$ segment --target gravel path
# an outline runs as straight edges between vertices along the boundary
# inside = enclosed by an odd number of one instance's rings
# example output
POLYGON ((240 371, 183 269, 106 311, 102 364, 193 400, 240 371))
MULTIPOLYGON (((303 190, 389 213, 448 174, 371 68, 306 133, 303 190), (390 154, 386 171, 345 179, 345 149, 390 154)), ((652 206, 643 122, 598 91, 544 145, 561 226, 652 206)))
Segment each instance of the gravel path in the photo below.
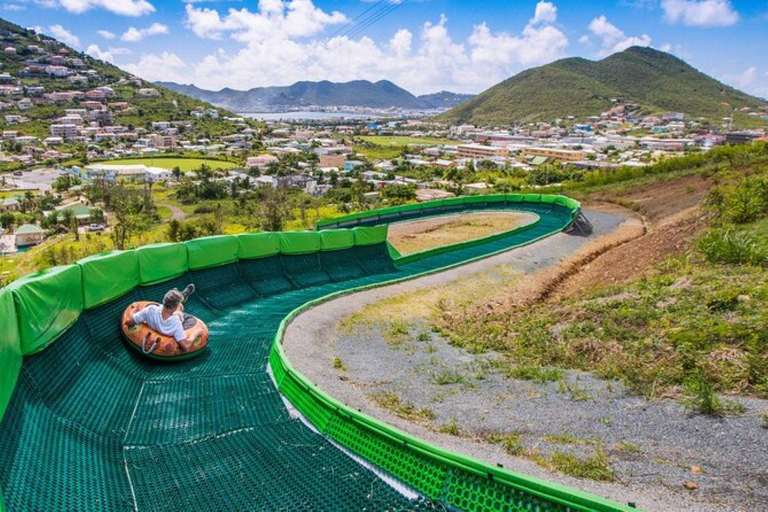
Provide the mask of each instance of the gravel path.
POLYGON ((347 296, 322 304, 297 317, 286 331, 284 345, 291 362, 322 389, 347 404, 436 445, 531 475, 552 480, 650 510, 768 510, 768 430, 760 428, 759 412, 768 409, 767 401, 743 400, 747 412, 743 416, 715 419, 688 415, 682 407, 671 401, 652 402, 629 395, 618 382, 601 381, 585 373, 570 372, 559 382, 539 383, 512 379, 500 373, 493 363, 497 354, 472 354, 454 347, 431 331, 426 319, 412 322, 399 343, 392 344, 382 323, 339 329, 340 323, 369 304, 468 277, 500 265, 511 266, 524 275, 555 266, 569 256, 606 241, 629 217, 613 212, 586 211, 596 231, 588 238, 560 234, 515 250, 431 276, 347 296), (528 457, 509 456, 501 446, 483 441, 489 435, 518 434, 523 450, 546 457, 555 450, 587 458, 598 450, 608 457, 618 479, 608 483, 576 478, 543 469, 528 457), (377 406, 370 396, 384 392, 393 393, 404 403, 431 410, 435 417, 427 424, 416 424, 377 406), (448 424, 457 426, 460 436, 437 431, 448 424), (343 360, 343 369, 334 368, 334 358, 343 360), (697 490, 685 489, 695 482, 697 490))

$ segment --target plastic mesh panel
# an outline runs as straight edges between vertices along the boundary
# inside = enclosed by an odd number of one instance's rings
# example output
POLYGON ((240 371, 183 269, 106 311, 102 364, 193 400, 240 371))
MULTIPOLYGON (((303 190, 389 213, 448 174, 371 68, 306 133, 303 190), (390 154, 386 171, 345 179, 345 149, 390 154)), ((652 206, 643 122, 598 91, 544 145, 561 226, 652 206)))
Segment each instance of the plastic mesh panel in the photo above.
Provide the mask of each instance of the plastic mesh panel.
POLYGON ((336 251, 322 252, 319 255, 322 266, 334 281, 346 281, 363 276, 366 272, 358 260, 357 255, 357 249, 352 249, 340 250, 336 251))
POLYGON ((8 511, 88 510, 131 510, 133 503, 119 446, 116 440, 95 435, 53 413, 31 394, 26 376, 22 375, 10 407, 3 419, 0 441, 0 475, 3 485, 3 501, 8 511))
POLYGON ((188 442, 243 428, 287 421, 289 417, 278 395, 271 388, 269 378, 265 373, 260 374, 214 377, 182 380, 145 382, 125 440, 126 444, 145 445, 156 445, 188 442))
POLYGON ((329 436, 384 470, 395 475, 406 483, 418 488, 427 496, 433 499, 441 498, 444 485, 447 475, 447 470, 443 467, 428 459, 406 449, 393 441, 382 436, 377 436, 372 434, 353 423, 335 416, 328 424, 325 431, 329 436))
POLYGON ((546 512, 565 512, 570 509, 565 506, 535 497, 506 485, 501 484, 489 478, 453 470, 448 480, 445 498, 445 502, 448 506, 471 512, 488 512, 502 510, 507 510, 511 512, 527 512, 531 510, 546 512))
POLYGON ((189 272, 189 278, 197 287, 196 293, 206 302, 215 308, 221 310, 255 299, 257 294, 245 281, 240 271, 240 265, 232 264, 214 268, 189 272))
POLYGON ((378 244, 374 245, 358 247, 356 249, 358 261, 363 269, 369 274, 379 274, 393 272, 397 270, 390 257, 387 249, 386 244, 378 244))
POLYGON ((128 468, 137 491, 137 503, 140 510, 199 510, 202 506, 214 510, 381 510, 391 505, 405 508, 409 503, 369 471, 358 465, 322 438, 304 427, 299 421, 290 422, 234 432, 192 444, 129 448, 125 451, 128 468), (161 475, 185 475, 190 477, 170 482, 161 475), (295 477, 286 482, 288 474, 295 477))
POLYGON ((285 275, 279 255, 265 258, 250 260, 241 260, 239 263, 243 276, 254 290, 263 297, 283 293, 296 287, 285 275))
POLYGON ((328 282, 332 279, 323 269, 320 264, 319 254, 315 253, 303 255, 280 255, 286 272, 290 277, 299 287, 304 288, 321 285, 328 282))

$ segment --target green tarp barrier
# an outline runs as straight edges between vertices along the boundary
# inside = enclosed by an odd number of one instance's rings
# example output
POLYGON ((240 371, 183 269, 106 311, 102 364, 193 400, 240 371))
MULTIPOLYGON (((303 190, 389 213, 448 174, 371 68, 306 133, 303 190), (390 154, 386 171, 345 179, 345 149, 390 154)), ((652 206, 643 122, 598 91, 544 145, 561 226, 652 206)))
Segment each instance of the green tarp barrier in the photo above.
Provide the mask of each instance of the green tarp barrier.
POLYGON ((237 261, 238 245, 237 237, 230 235, 219 235, 191 240, 186 243, 189 260, 189 269, 194 270, 217 266, 237 261))
POLYGON ((353 228, 355 239, 355 245, 360 246, 373 245, 386 242, 388 231, 388 225, 380 225, 382 226, 366 227, 361 227, 353 228))
POLYGON ((319 233, 312 231, 297 231, 295 232, 286 232, 280 234, 280 243, 281 253, 290 255, 311 253, 320 251, 321 245, 319 233))
POLYGON ((239 259, 253 259, 277 255, 280 253, 280 234, 276 232, 259 232, 257 233, 248 233, 237 235, 238 249, 237 255, 239 259))
POLYGON ((541 197, 543 197, 539 194, 524 194, 523 197, 523 201, 525 202, 532 203, 536 203, 541 202, 541 197))
POLYGON ((6 289, 0 289, 0 418, 2 418, 12 394, 19 374, 22 362, 21 342, 19 334, 16 312, 12 293, 6 289))
POLYGON ((136 249, 139 265, 140 285, 147 285, 159 282, 179 276, 188 270, 188 254, 186 245, 182 243, 161 243, 149 245, 136 249))
POLYGON ((35 353, 45 348, 76 321, 83 308, 83 301, 81 269, 77 264, 46 269, 27 276, 8 285, 7 289, 13 293, 18 315, 20 327, 21 349, 24 355, 35 353))
POLYGON ((127 251, 111 251, 88 257, 77 262, 82 269, 83 289, 83 308, 89 309, 119 297, 139 285, 139 258, 134 250, 127 251))
POLYGON ((321 250, 325 251, 329 251, 347 249, 353 247, 355 244, 355 236, 353 231, 348 229, 328 229, 320 232, 321 250))
POLYGON ((524 202, 524 196, 521 194, 508 194, 504 197, 506 201, 511 203, 520 202, 524 202))

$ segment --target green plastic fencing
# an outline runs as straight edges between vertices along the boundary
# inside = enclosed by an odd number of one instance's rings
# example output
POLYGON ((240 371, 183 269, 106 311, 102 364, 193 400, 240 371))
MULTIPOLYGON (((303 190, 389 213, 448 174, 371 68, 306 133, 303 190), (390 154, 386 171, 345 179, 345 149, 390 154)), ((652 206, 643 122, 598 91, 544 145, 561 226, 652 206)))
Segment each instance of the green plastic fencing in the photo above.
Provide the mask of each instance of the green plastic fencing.
POLYGON ((25 355, 32 354, 44 349, 73 324, 83 309, 83 299, 84 291, 81 274, 81 267, 77 265, 55 267, 34 273, 11 283, 6 289, 13 294, 18 320, 21 352, 25 355))
POLYGON ((111 251, 91 256, 81 260, 77 263, 82 269, 83 307, 89 309, 118 298, 139 285, 140 281, 139 260, 136 251, 130 250, 128 251, 111 251))
POLYGON ((554 204, 569 209, 573 218, 580 210, 581 206, 579 202, 569 197, 557 195, 527 194, 489 194, 465 196, 421 203, 409 204, 382 209, 358 212, 352 214, 321 220, 316 223, 316 229, 321 230, 341 227, 345 228, 366 225, 387 224, 416 217, 436 215, 469 209, 492 208, 501 204, 512 205, 516 203, 537 203, 554 204))
POLYGON ((189 269, 189 262, 187 246, 183 244, 165 243, 153 244, 136 249, 139 262, 139 279, 141 285, 148 285, 168 280, 183 274, 189 269))
POLYGON ((13 296, 9 290, 0 288, 0 418, 2 418, 12 394, 22 365, 21 343, 13 296))
MULTIPOLYGON (((232 466, 220 465, 216 457, 264 456, 257 467, 278 469, 268 480, 259 480, 258 495, 268 509, 285 507, 270 486, 291 487, 286 492, 299 491, 315 478, 333 479, 333 473, 304 473, 325 469, 304 467, 293 453, 314 445, 307 458, 334 451, 284 423, 290 418, 271 418, 282 410, 251 381, 260 374, 221 373, 229 360, 210 359, 196 366, 172 367, 182 372, 211 372, 209 381, 198 373, 193 388, 186 380, 167 380, 168 366, 147 364, 114 342, 118 316, 126 302, 194 279, 199 290, 194 297, 199 314, 248 303, 259 320, 275 318, 276 331, 256 323, 240 326, 217 325, 218 331, 234 333, 216 341, 222 347, 258 364, 259 347, 237 338, 244 326, 256 336, 269 335, 269 362, 277 387, 320 432, 417 490, 423 496, 457 510, 628 510, 621 505, 565 487, 524 476, 439 449, 347 407, 321 391, 291 367, 280 345, 286 325, 300 312, 334 296, 434 272, 493 254, 489 251, 466 251, 471 257, 436 255, 429 265, 396 272, 394 280, 377 274, 376 260, 386 258, 387 225, 323 232, 265 233, 206 238, 179 244, 162 244, 131 251, 102 254, 70 266, 51 269, 21 279, 0 292, 0 415, 4 412, 21 363, 21 354, 55 354, 50 359, 40 358, 25 374, 24 393, 36 393, 33 404, 42 403, 54 412, 57 430, 68 415, 80 419, 74 429, 83 429, 88 449, 75 448, 76 457, 50 460, 51 475, 64 475, 74 490, 42 489, 35 495, 49 505, 63 493, 82 493, 82 509, 121 507, 130 502, 133 490, 120 486, 129 467, 152 468, 147 479, 143 471, 132 476, 144 508, 205 508, 205 498, 187 481, 179 490, 171 490, 164 482, 153 483, 157 472, 182 470, 192 463, 205 482, 229 477, 232 466), (256 295, 278 276, 282 258, 292 258, 292 268, 320 276, 323 260, 339 273, 324 276, 322 298, 304 291, 291 297, 256 295), (204 403, 219 411, 214 420, 230 431, 239 433, 243 414, 263 423, 251 433, 211 438, 212 418, 197 418, 204 403), (122 404, 131 421, 103 415, 97 405, 105 401, 122 404), (352 285, 333 281, 360 264, 368 272, 352 285), (90 458, 94 449, 99 457, 121 456, 105 466, 90 458), (134 444, 129 450, 115 450, 110 438, 134 444), (103 361, 130 358, 112 371, 103 361), (78 399, 62 403, 56 398, 63 392, 78 399), (134 283, 151 286, 122 295, 134 283), (135 372, 147 372, 145 380, 125 378, 135 372), (190 443, 174 443, 180 437, 200 440, 190 443), (71 334, 59 343, 51 344, 58 336, 71 334), (88 366, 86 361, 101 361, 103 366, 88 366), (238 401, 251 390, 247 403, 238 401), (91 341, 71 345, 77 338, 91 341), (239 397, 231 404, 230 392, 239 397), (175 396, 180 402, 165 402, 175 396)), ((336 479, 342 487, 329 492, 329 501, 319 509, 349 509, 352 485, 361 497, 376 481, 349 467, 353 480, 336 479)), ((236 509, 253 507, 252 501, 239 501, 236 471, 228 487, 215 489, 218 499, 236 509)), ((43 436, 55 426, 30 420, 26 426, 11 421, 0 433, 6 439, 27 427, 43 436)), ((58 450, 74 442, 71 433, 47 441, 58 450)), ((561 220, 536 229, 540 239, 563 227, 561 220)), ((31 448, 7 456, 39 458, 45 456, 31 448)), ((395 272, 390 259, 379 263, 384 272, 395 272)), ((508 250, 507 242, 487 243, 497 251, 508 250)), ((420 503, 405 503, 401 509, 422 509, 420 503)), ((351 464, 343 457, 333 462, 335 468, 351 464)), ((531 243, 538 238, 525 236, 515 243, 531 243)), ((390 489, 377 490, 397 502, 390 489)))

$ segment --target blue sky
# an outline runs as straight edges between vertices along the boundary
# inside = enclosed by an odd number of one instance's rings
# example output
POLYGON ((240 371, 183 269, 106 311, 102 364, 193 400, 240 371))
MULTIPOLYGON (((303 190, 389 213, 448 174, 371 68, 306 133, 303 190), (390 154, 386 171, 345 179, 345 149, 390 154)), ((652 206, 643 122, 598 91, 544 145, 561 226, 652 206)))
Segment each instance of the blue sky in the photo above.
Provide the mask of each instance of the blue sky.
POLYGON ((524 69, 572 55, 598 59, 637 43, 675 53, 706 73, 754 94, 768 98, 768 0, 595 0, 591 1, 427 0, 0 0, 0 16, 23 26, 32 27, 151 80, 171 80, 211 89, 283 85, 299 80, 388 79, 418 94, 446 90, 476 93, 524 69))

